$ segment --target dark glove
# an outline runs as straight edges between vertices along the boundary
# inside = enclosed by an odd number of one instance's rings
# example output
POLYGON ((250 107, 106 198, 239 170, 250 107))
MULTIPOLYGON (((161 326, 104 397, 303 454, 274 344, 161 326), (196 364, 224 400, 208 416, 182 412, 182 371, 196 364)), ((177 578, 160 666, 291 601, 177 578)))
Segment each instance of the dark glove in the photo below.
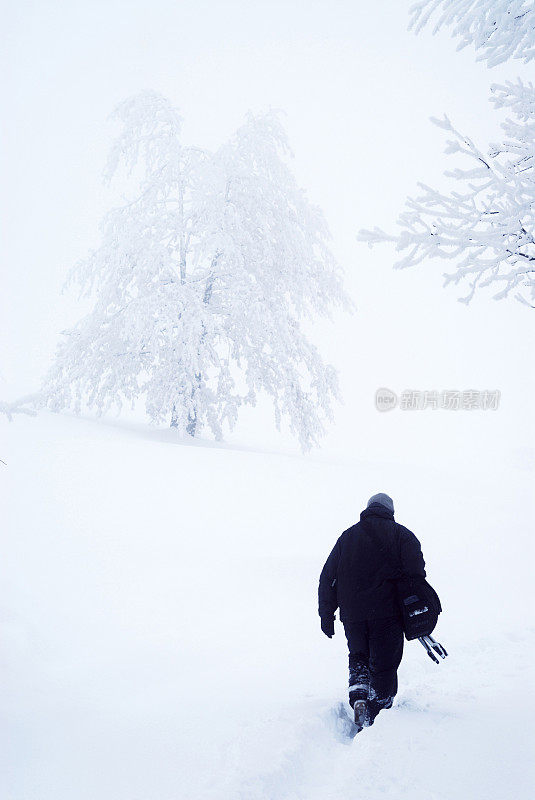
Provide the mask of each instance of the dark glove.
POLYGON ((334 627, 334 617, 329 618, 321 618, 321 629, 324 634, 329 638, 333 637, 335 632, 334 627))

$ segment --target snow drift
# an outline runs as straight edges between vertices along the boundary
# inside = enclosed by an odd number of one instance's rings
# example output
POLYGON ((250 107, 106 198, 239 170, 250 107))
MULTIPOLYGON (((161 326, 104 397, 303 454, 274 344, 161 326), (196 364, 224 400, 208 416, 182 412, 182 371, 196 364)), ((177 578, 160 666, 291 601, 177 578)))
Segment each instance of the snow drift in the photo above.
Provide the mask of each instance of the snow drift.
POLYGON ((527 627, 533 473, 519 470, 513 475, 489 456, 476 474, 460 463, 451 468, 338 462, 179 442, 172 433, 45 415, 2 422, 1 482, 4 504, 0 632, 2 640, 2 712, 8 732, 2 754, 5 797, 14 800, 176 800, 382 798, 437 800, 524 797, 534 780, 528 771, 533 712, 528 649, 534 632, 527 627), (444 602, 437 632, 451 656, 436 667, 417 643, 407 644, 395 707, 350 743, 339 735, 335 708, 346 699, 346 651, 341 626, 331 642, 321 635, 316 610, 317 580, 322 563, 339 533, 356 519, 368 495, 383 489, 395 498, 397 517, 421 538, 430 578, 444 602))

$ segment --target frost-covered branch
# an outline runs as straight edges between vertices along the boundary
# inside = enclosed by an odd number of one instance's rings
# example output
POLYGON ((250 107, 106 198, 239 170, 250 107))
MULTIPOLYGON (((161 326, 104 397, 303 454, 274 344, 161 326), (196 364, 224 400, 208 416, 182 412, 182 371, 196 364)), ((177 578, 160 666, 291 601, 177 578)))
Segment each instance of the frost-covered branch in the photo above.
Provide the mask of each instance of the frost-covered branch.
POLYGON ((519 59, 526 63, 535 58, 535 8, 532 0, 421 0, 410 7, 410 28, 417 33, 428 24, 430 20, 434 20, 433 34, 444 27, 451 27, 453 36, 460 39, 457 50, 472 44, 478 52, 478 60, 486 60, 489 68, 511 59, 519 59))
POLYGON ((358 237, 371 245, 383 241, 394 242, 398 251, 406 251, 406 255, 394 265, 398 268, 410 267, 435 257, 455 262, 455 270, 445 274, 445 284, 468 282, 469 292, 461 301, 469 302, 477 289, 489 286, 495 291, 494 299, 501 299, 513 293, 517 300, 532 306, 535 300, 535 271, 529 267, 535 260, 535 93, 533 85, 519 83, 493 87, 493 99, 496 105, 510 108, 517 117, 503 122, 505 137, 501 143, 492 145, 487 153, 480 150, 473 141, 456 130, 447 118, 433 121, 453 137, 447 142, 446 153, 464 156, 469 165, 444 173, 459 183, 461 189, 447 194, 420 183, 421 192, 414 198, 409 198, 398 222, 402 232, 390 236, 378 227, 371 231, 362 230, 358 237))
POLYGON ((9 403, 0 400, 0 414, 5 414, 10 422, 15 414, 23 414, 31 416, 35 416, 38 408, 42 406, 42 399, 40 394, 33 394, 31 395, 27 395, 9 403))
MULTIPOLYGON (((406 209, 399 218, 400 233, 388 234, 379 228, 359 231, 359 238, 372 245, 384 241, 394 242, 398 251, 406 251, 406 255, 394 265, 399 268, 415 265, 434 257, 455 262, 455 270, 445 273, 445 283, 467 283, 470 289, 461 302, 469 302, 478 288, 491 286, 496 300, 512 295, 522 303, 535 307, 535 280, 531 265, 535 260, 534 236, 535 232, 535 92, 532 83, 517 82, 491 86, 494 107, 508 109, 514 115, 502 124, 505 138, 484 152, 468 137, 460 133, 447 118, 432 121, 452 135, 445 152, 463 157, 468 164, 444 173, 459 183, 459 191, 440 192, 424 184, 418 184, 421 194, 407 200, 406 209)), ((411 7, 410 27, 417 33, 434 17, 434 33, 444 26, 453 26, 452 35, 460 39, 459 49, 471 43, 490 67, 514 57, 527 62, 535 57, 535 8, 532 3, 516 0, 421 0, 411 7)))

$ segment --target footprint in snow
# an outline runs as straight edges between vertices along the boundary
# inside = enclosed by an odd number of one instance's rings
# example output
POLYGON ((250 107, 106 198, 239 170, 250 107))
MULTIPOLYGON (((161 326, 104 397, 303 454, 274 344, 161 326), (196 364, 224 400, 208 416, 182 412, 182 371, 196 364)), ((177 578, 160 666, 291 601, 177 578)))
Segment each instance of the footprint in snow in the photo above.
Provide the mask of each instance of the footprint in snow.
POLYGON ((359 730, 355 724, 346 703, 340 702, 330 710, 336 738, 342 743, 346 744, 356 737, 359 730))

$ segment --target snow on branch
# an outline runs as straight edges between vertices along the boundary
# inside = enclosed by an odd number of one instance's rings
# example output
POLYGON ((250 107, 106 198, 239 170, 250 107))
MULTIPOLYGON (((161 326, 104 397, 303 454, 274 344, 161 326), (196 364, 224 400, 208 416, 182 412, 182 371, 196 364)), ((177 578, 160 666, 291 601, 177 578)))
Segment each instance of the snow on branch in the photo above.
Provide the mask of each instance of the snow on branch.
POLYGON ((41 396, 38 394, 34 394, 30 395, 27 395, 9 403, 0 400, 0 414, 5 414, 10 422, 13 420, 13 416, 17 414, 23 414, 31 416, 35 416, 41 404, 41 396))
POLYGON ((406 200, 406 210, 398 217, 399 233, 390 235, 378 228, 360 231, 358 237, 370 245, 385 241, 395 243, 397 251, 406 251, 406 255, 395 264, 396 268, 410 267, 436 257, 455 263, 455 270, 445 273, 445 285, 467 283, 470 291, 459 300, 468 304, 478 289, 490 286, 496 300, 512 295, 523 304, 535 306, 535 90, 531 84, 518 83, 493 87, 493 100, 496 106, 509 108, 517 119, 506 119, 502 126, 505 136, 502 142, 492 145, 486 153, 479 149, 473 141, 456 130, 447 117, 432 121, 451 135, 445 152, 462 156, 467 164, 444 173, 459 184, 459 191, 443 192, 419 183, 420 194, 406 200))
POLYGON ((460 39, 457 50, 472 44, 479 51, 478 60, 486 60, 490 68, 511 59, 519 59, 526 63, 535 58, 535 8, 532 0, 419 0, 410 9, 410 19, 409 30, 413 30, 417 33, 429 23, 432 17, 435 21, 433 33, 437 32, 444 27, 452 27, 452 36, 460 39))

